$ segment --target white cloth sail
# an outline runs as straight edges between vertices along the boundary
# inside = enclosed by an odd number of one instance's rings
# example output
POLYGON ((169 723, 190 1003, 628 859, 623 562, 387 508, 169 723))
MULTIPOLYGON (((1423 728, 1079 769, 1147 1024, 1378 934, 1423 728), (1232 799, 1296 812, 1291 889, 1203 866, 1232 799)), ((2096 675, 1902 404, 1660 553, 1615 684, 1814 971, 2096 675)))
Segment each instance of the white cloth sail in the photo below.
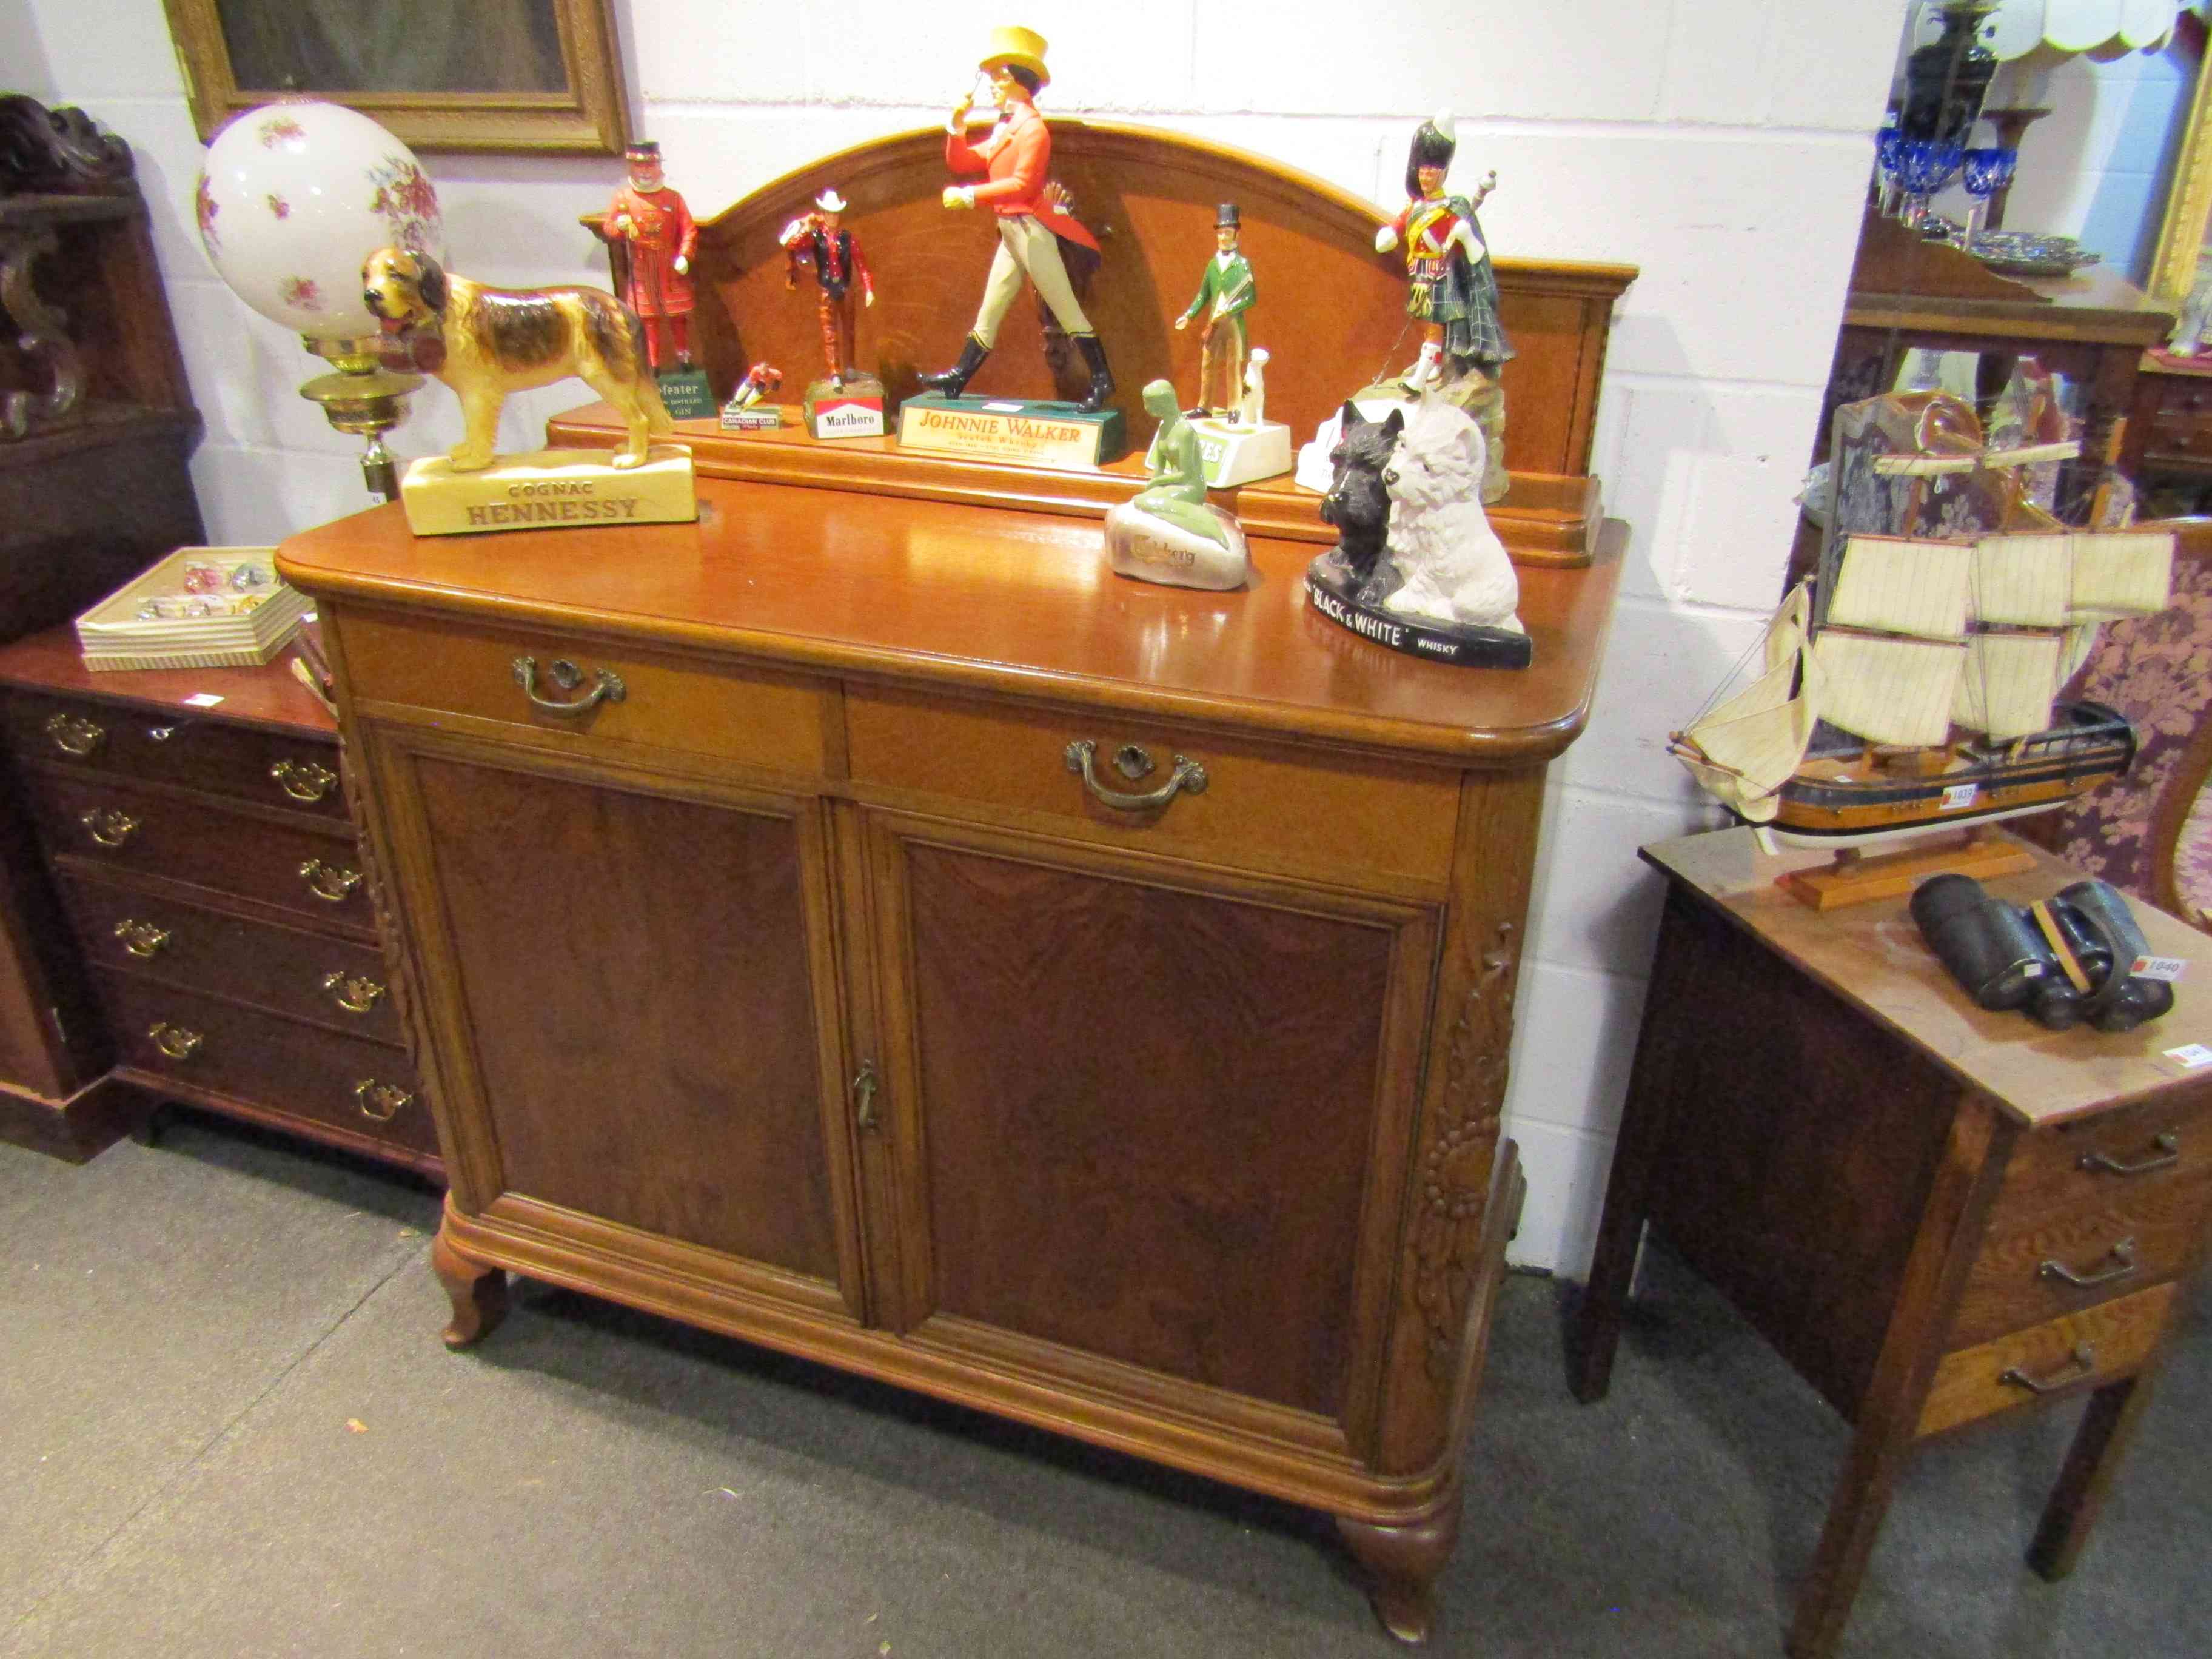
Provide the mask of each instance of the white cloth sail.
POLYGON ((2051 726, 2051 702, 2063 679, 2067 640, 2057 633, 1983 633, 1970 640, 1954 713, 1955 722, 2002 742, 2042 732, 2051 726))
POLYGON ((1771 621, 1764 644, 1765 672, 1750 686, 1697 720, 1670 748, 1701 787, 1750 823, 1771 821, 1778 811, 1779 789, 1802 761, 1818 719, 1819 671, 1805 648, 1810 604, 1806 588, 1800 585, 1771 621))
POLYGON ((1826 625, 1867 629, 1927 639, 1954 641, 1964 638, 1974 550, 1968 544, 1873 536, 1852 536, 1847 538, 1835 585, 1824 619, 1826 625))
POLYGON ((1981 623, 2011 626, 2057 628, 2064 624, 2074 603, 2072 544, 2077 538, 2069 534, 2045 532, 1985 536, 1972 545, 1972 604, 1975 618, 1981 623))
POLYGON ((1966 648, 1965 643, 1887 637, 1845 631, 1831 626, 1816 636, 1812 654, 1822 674, 1821 718, 1874 744, 1933 747, 1947 741, 1966 648))
POLYGON ((2175 539, 2171 532, 2117 532, 2071 536, 2072 575, 2069 621, 2146 617, 2166 609, 2169 604, 2175 539))

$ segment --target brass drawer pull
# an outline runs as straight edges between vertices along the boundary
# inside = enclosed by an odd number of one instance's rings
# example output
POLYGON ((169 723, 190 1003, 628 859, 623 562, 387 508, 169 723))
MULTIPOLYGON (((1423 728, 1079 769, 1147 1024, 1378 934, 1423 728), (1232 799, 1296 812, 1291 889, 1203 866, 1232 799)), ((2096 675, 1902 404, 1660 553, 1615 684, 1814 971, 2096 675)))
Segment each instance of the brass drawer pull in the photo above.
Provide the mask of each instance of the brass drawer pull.
POLYGON ((201 1046, 204 1039, 202 1033, 164 1022, 156 1022, 148 1030, 148 1036, 163 1054, 174 1060, 181 1060, 191 1057, 201 1046))
MULTIPOLYGON (((1164 808, 1180 793, 1196 794, 1205 792, 1209 780, 1204 767, 1179 754, 1174 757, 1171 775, 1159 788, 1142 794, 1112 790, 1099 781, 1094 765, 1097 746, 1092 740, 1071 741, 1063 755, 1067 770, 1080 775, 1086 790, 1103 805, 1120 811, 1138 812, 1164 808)), ((1149 769, 1149 759, 1137 750, 1135 763, 1139 773, 1149 769)))
POLYGON ((413 1102, 413 1093, 395 1085, 363 1078, 354 1085, 353 1093, 359 1109, 364 1115, 378 1122, 388 1122, 401 1110, 413 1102))
POLYGON ((334 970, 321 980, 321 986, 343 1010, 363 1015, 373 1011, 377 1002, 385 994, 385 986, 365 977, 348 975, 342 970, 334 970))
POLYGON ((331 903, 341 903, 346 901, 358 886, 362 879, 360 872, 327 865, 319 860, 311 859, 299 867, 298 873, 315 896, 331 903))
POLYGON ((2101 1152, 2084 1154, 2078 1161, 2078 1168, 2085 1171, 2127 1176, 2144 1174, 2177 1164, 2180 1157, 2178 1132, 2169 1131, 2156 1135, 2151 1143, 2155 1151, 2153 1156, 2130 1163, 2124 1163, 2101 1152))
MULTIPOLYGON (((604 668, 594 671, 592 689, 572 701, 556 701, 539 696, 536 684, 537 665, 535 658, 526 655, 513 659, 512 672, 532 705, 548 713, 564 717, 580 717, 604 702, 620 702, 626 698, 626 684, 617 673, 604 668)), ((562 690, 574 690, 582 680, 581 672, 568 659, 557 659, 550 665, 547 677, 562 690)))
POLYGON ((2094 1345, 2084 1341, 2075 1347, 2062 1369, 2038 1379, 2017 1366, 2008 1368, 1999 1376, 1999 1383, 2017 1386, 2040 1396, 2077 1382, 2094 1374, 2096 1364, 2094 1345))
POLYGON ((115 848, 122 847, 141 826, 140 820, 119 810, 94 808, 81 815, 79 821, 97 844, 104 848, 115 848))
POLYGON ((61 751, 77 757, 88 757, 100 747, 106 736, 105 729, 94 721, 79 715, 58 712, 46 721, 43 728, 61 751))
POLYGON ((2108 1284, 2129 1277, 2140 1270, 2134 1238, 2124 1238, 2112 1247, 2106 1255, 2115 1265, 2100 1272, 2082 1273, 2054 1259, 2045 1259, 2039 1265, 2039 1276, 2057 1280, 2077 1288, 2089 1288, 2108 1284))
POLYGON ((152 922, 127 918, 118 922, 112 931, 113 937, 119 941, 129 954, 139 958, 150 958, 157 955, 170 943, 172 936, 169 931, 152 922))
POLYGON ((325 799, 338 781, 337 774, 316 763, 282 759, 270 768, 269 776, 292 799, 307 803, 316 803, 325 799))
POLYGON ((855 1103, 855 1121, 862 1130, 873 1130, 878 1127, 879 1121, 875 1102, 879 1083, 871 1060, 864 1061, 852 1085, 855 1103))

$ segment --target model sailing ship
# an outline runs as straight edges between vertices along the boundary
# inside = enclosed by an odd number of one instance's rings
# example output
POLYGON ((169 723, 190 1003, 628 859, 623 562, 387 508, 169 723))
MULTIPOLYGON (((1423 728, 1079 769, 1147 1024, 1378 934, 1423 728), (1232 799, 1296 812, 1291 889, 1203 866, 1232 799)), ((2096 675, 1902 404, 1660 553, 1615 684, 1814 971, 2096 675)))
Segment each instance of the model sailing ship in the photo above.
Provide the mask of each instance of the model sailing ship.
POLYGON ((1670 738, 1669 748, 1704 787, 1747 822, 1771 826, 1784 839, 1845 844, 1945 825, 1977 823, 2051 808, 2124 772, 2135 757, 2136 736, 2125 719, 2100 703, 2061 701, 2059 692, 2088 656, 2102 622, 2153 615, 2168 605, 2174 538, 2160 530, 2071 531, 2028 501, 2021 483, 2023 463, 2049 459, 2052 451, 1982 452, 1977 431, 1928 432, 1923 408, 1917 453, 1856 456, 1850 463, 1908 486, 1889 523, 1950 527, 1976 515, 1958 510, 1966 501, 1996 502, 1996 529, 1967 534, 1835 534, 1819 580, 1794 588, 1769 624, 1759 678, 1670 738), (1953 479, 1951 509, 1930 512, 1925 484, 1953 479))

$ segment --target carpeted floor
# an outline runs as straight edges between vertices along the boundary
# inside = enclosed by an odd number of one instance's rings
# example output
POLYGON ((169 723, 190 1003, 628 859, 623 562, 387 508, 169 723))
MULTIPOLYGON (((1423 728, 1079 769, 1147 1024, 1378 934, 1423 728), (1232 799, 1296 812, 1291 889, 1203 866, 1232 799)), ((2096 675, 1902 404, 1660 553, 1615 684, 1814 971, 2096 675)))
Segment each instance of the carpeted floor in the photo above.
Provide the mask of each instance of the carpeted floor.
MULTIPOLYGON (((1389 1655, 1326 1522, 1306 1513, 544 1287, 522 1286, 508 1323, 470 1355, 441 1347, 445 1303, 425 1264, 436 1198, 391 1176, 190 1117, 153 1150, 125 1142, 79 1169, 0 1146, 0 1656, 489 1655, 915 1658, 1389 1655)), ((1605 1403, 1582 1408, 1565 1394, 1559 1328, 1569 1286, 1516 1276, 1503 1305, 1470 1463, 1465 1535, 1445 1581, 1437 1655, 1778 1656, 1792 1588, 1808 1559, 1847 1437, 1839 1421, 1701 1285, 1660 1255, 1605 1403)), ((2045 1585, 2019 1559, 2072 1427, 2074 1407, 1939 1443, 1913 1462, 1877 1553, 1844 1650, 1862 1659, 2200 1659, 2212 1650, 2212 1480, 2200 1425, 2212 1403, 2211 1302, 2203 1288, 2095 1542, 2067 1585, 2045 1585)))

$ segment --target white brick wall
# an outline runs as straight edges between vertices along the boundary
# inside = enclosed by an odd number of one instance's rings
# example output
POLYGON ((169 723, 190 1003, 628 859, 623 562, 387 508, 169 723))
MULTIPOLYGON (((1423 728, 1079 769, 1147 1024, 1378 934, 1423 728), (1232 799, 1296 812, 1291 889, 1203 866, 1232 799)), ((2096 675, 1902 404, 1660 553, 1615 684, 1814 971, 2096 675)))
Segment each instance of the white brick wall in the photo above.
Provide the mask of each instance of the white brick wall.
MULTIPOLYGON (((1462 173, 1500 172, 1484 223, 1501 252, 1636 262, 1644 273, 1620 306, 1601 409, 1597 460, 1610 508, 1634 529, 1624 596, 1590 732, 1555 772, 1522 979, 1510 1114, 1533 1184, 1517 1259, 1578 1273, 1586 1265, 1642 997, 1657 890, 1633 849, 1708 817, 1662 745, 1750 643, 1776 591, 1840 309, 1874 128, 1883 108, 1905 0, 1818 7, 1778 0, 1396 0, 1352 9, 1309 0, 1261 9, 1222 0, 1041 0, 1013 9, 1052 41, 1050 110, 1120 112, 1269 155, 1394 206, 1412 122, 1443 105, 1461 113, 1462 173)), ((29 0, 29 40, 0 20, 0 56, 16 85, 87 108, 138 148, 175 314, 209 434, 194 468, 211 533, 222 540, 266 541, 362 505, 349 450, 293 392, 313 363, 228 298, 196 247, 188 210, 198 160, 158 0, 29 0)), ((816 155, 935 118, 970 79, 977 41, 1010 15, 1001 3, 755 0, 616 0, 634 114, 696 209, 709 212, 816 155)), ((605 201, 621 175, 620 161, 432 156, 456 262, 495 281, 572 281, 600 267, 574 216, 605 201)), ((459 435, 451 399, 432 388, 398 437, 408 453, 442 449, 459 435)), ((573 388, 511 399, 501 441, 526 447, 573 388)))

